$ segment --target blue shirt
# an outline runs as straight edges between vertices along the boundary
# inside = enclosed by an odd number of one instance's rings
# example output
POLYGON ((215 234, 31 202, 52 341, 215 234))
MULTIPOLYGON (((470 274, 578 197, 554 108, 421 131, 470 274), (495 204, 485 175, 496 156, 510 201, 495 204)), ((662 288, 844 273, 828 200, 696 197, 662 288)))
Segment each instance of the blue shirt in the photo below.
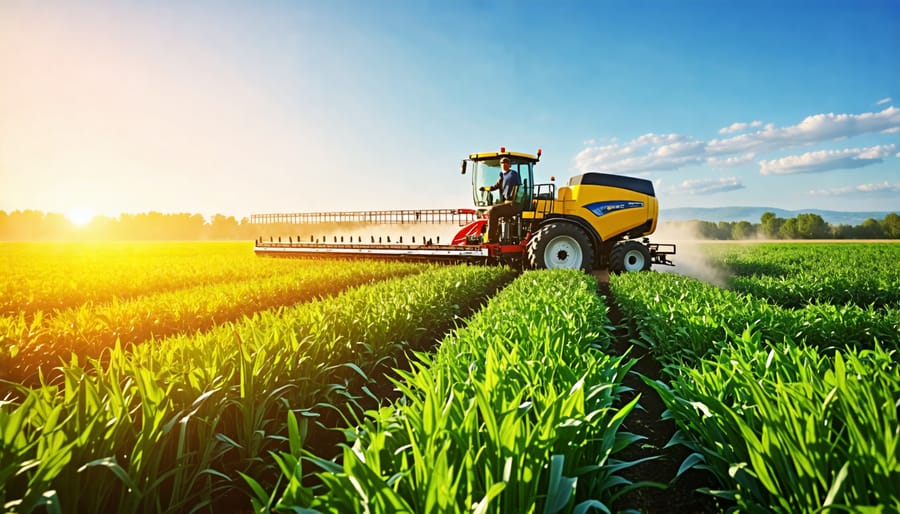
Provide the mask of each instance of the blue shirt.
POLYGON ((507 201, 514 201, 514 198, 516 187, 521 185, 519 173, 511 168, 508 172, 501 174, 497 182, 491 189, 499 189, 500 191, 502 200, 507 201))

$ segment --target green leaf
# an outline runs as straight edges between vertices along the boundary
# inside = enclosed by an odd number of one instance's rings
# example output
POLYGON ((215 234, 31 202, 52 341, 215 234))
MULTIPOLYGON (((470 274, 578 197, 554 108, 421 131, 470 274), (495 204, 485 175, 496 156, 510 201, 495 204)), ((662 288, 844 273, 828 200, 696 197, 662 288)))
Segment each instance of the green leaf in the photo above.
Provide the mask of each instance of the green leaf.
POLYGON ((109 469, 127 488, 131 490, 133 494, 140 496, 141 492, 130 476, 128 474, 118 463, 115 457, 105 457, 107 458, 96 459, 85 464, 78 469, 78 472, 82 472, 88 468, 100 466, 109 469))
POLYGON ((705 463, 706 459, 702 454, 695 452, 687 456, 682 463, 676 473, 674 478, 676 479, 682 475, 686 471, 695 467, 699 463, 705 463))
POLYGON ((831 486, 824 501, 823 506, 829 506, 833 504, 835 499, 839 493, 845 480, 848 475, 848 471, 850 463, 846 462, 840 469, 831 486))

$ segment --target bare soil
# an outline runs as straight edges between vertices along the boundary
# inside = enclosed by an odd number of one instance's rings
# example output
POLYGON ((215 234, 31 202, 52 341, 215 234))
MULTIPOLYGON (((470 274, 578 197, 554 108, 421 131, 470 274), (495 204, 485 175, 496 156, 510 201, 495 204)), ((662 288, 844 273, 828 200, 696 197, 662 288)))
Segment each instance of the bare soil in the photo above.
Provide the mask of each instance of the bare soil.
POLYGON ((619 498, 613 506, 613 512, 634 511, 646 514, 666 513, 670 514, 719 513, 728 508, 719 500, 696 490, 705 487, 716 489, 718 484, 710 473, 699 470, 690 470, 675 479, 679 466, 691 452, 681 445, 664 448, 676 430, 675 422, 661 419, 665 406, 654 390, 645 384, 638 374, 654 380, 663 378, 661 365, 647 349, 631 344, 633 329, 624 318, 610 293, 607 276, 596 274, 599 281, 599 293, 607 298, 610 320, 616 328, 612 351, 619 356, 628 352, 631 357, 638 360, 624 380, 624 384, 632 389, 619 400, 622 406, 633 399, 635 395, 640 395, 639 405, 644 409, 633 409, 623 424, 623 430, 644 436, 646 439, 633 444, 616 454, 617 459, 628 461, 651 457, 655 458, 621 471, 621 475, 633 482, 649 481, 659 483, 661 487, 642 487, 628 492, 619 498))

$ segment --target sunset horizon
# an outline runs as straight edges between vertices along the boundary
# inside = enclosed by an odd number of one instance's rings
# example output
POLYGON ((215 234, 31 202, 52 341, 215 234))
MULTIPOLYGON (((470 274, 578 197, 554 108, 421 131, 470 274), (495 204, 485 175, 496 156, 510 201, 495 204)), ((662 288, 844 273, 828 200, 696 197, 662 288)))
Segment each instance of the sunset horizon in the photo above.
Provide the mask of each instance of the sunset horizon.
POLYGON ((471 207, 470 183, 458 174, 459 162, 470 153, 507 149, 544 154, 534 173, 542 182, 596 170, 651 179, 663 208, 759 205, 788 209, 891 210, 900 204, 899 82, 896 71, 900 9, 895 2, 672 3, 577 3, 555 6, 534 3, 438 4, 187 2, 177 7, 142 1, 122 4, 99 0, 50 3, 11 0, 0 5, 0 148, 0 209, 113 215, 146 211, 221 213, 240 219, 255 213, 471 207))

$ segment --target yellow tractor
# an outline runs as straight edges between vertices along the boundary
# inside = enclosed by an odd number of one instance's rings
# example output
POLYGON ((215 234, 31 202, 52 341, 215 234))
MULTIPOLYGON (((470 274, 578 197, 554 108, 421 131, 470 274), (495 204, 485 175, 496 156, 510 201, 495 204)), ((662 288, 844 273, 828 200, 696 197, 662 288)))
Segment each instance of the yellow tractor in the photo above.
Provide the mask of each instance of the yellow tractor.
POLYGON ((473 153, 461 163, 461 173, 470 175, 475 209, 458 209, 403 211, 375 211, 336 213, 262 214, 251 216, 253 223, 310 223, 340 220, 362 222, 376 220, 389 223, 433 223, 435 219, 453 220, 463 226, 448 245, 432 239, 387 242, 375 239, 310 237, 308 243, 300 236, 256 241, 255 250, 259 255, 304 256, 341 256, 370 258, 419 259, 432 261, 502 263, 531 268, 572 268, 590 272, 598 268, 607 268, 612 272, 640 271, 649 270, 652 264, 673 265, 669 258, 676 250, 674 244, 653 244, 645 237, 654 232, 658 221, 658 204, 652 182, 644 179, 603 173, 586 173, 569 178, 568 184, 558 187, 553 183, 534 184, 534 166, 540 161, 541 149, 534 155, 501 149, 497 152, 473 153), (518 173, 520 181, 513 200, 516 213, 499 219, 499 237, 494 241, 487 239, 487 211, 500 201, 494 191, 487 190, 499 180, 502 158, 509 158, 511 170, 518 173))

